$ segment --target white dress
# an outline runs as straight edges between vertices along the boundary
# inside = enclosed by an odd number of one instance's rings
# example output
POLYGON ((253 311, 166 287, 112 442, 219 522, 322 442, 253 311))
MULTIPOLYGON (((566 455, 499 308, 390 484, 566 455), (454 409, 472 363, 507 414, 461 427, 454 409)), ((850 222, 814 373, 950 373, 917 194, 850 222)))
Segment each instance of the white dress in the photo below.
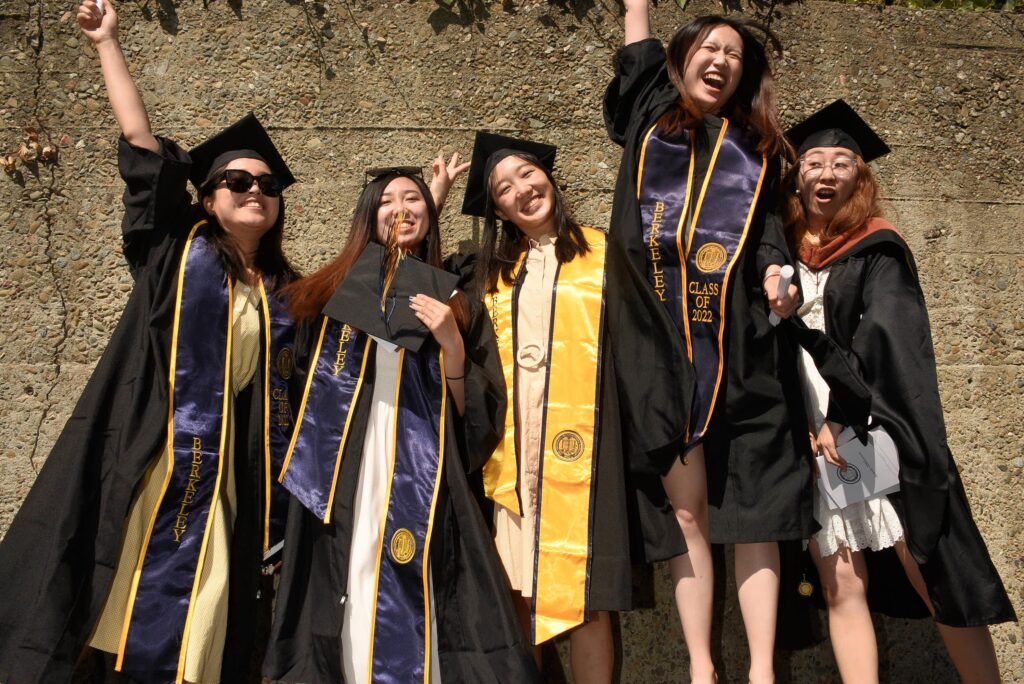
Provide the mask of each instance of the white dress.
MULTIPOLYGON (((854 552, 869 548, 875 551, 890 547, 905 537, 902 525, 892 505, 884 495, 851 504, 840 510, 831 510, 815 486, 815 518, 823 528, 813 536, 822 556, 830 556, 845 547, 854 552)), ((828 268, 812 272, 804 263, 797 263, 804 302, 796 313, 810 327, 824 332, 824 316, 823 295, 829 272, 828 268)), ((801 350, 801 373, 806 404, 816 433, 823 423, 829 400, 829 390, 809 354, 801 350)))
MULTIPOLYGON (((345 680, 348 684, 368 684, 374 608, 373 594, 375 587, 377 556, 382 531, 382 521, 394 454, 394 423, 396 416, 394 397, 397 379, 399 354, 396 346, 377 340, 375 359, 375 377, 370 417, 364 440, 358 482, 355 496, 347 591, 341 639, 345 680)), ((431 663, 430 682, 440 683, 432 575, 432 570, 430 574, 431 663)))

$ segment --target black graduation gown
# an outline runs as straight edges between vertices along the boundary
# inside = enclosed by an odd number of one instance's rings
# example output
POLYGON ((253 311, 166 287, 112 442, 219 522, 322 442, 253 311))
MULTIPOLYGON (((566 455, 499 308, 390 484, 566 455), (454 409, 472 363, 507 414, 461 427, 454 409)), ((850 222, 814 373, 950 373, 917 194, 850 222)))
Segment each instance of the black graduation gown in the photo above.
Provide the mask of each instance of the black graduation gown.
MULTIPOLYGON (((465 416, 459 417, 450 401, 446 421, 453 439, 447 439, 442 482, 437 501, 430 553, 441 677, 447 682, 531 682, 539 679, 517 621, 504 576, 486 525, 467 480, 467 471, 483 464, 478 454, 496 445, 502 428, 506 401, 492 328, 477 306, 465 339, 467 361, 465 369, 465 416)), ((372 405, 375 369, 372 357, 367 364, 343 455, 333 506, 333 521, 328 526, 291 496, 278 601, 263 673, 269 678, 312 684, 343 682, 342 653, 343 598, 347 592, 353 517, 364 439, 372 405)), ((293 407, 298 408, 319 331, 319 320, 301 325, 296 337, 296 371, 292 380, 293 407)), ((429 338, 421 353, 436 353, 436 343, 429 338)))
MULTIPOLYGON (((928 315, 915 264, 908 246, 895 230, 881 230, 867 236, 832 263, 824 291, 825 333, 839 346, 849 365, 857 370, 871 393, 870 416, 890 434, 898 449, 900 469, 900 492, 888 495, 903 525, 907 544, 920 566, 938 622, 960 628, 1015 620, 1015 614, 974 520, 947 441, 928 315)), ((869 565, 869 602, 873 610, 901 617, 929 615, 908 583, 892 549, 877 553, 866 552, 869 565)), ((866 422, 865 415, 852 415, 831 400, 827 418, 845 424, 866 422)), ((805 327, 799 320, 790 325, 805 327)))
MULTIPOLYGON (((190 158, 171 141, 162 140, 160 154, 132 146, 122 138, 119 143, 119 170, 126 183, 123 224, 124 254, 135 283, 116 329, 38 477, 0 545, 0 585, 11 600, 0 601, 0 681, 8 684, 67 681, 99 615, 115 573, 123 528, 138 485, 151 462, 165 450, 168 412, 167 379, 180 255, 196 214, 186 187, 190 158)), ((236 401, 236 483, 238 506, 231 551, 228 629, 223 682, 250 681, 250 674, 238 663, 248 663, 255 647, 258 616, 269 610, 270 598, 260 588, 263 439, 262 362, 251 385, 236 401)))
MULTIPOLYGON (((771 326, 761 283, 767 265, 791 263, 776 205, 780 160, 771 158, 764 185, 738 265, 731 276, 725 321, 725 372, 715 412, 703 441, 707 471, 711 541, 717 543, 743 543, 805 539, 813 531, 811 456, 798 373, 796 348, 784 331, 771 326)), ((617 56, 616 75, 605 93, 604 114, 610 138, 624 148, 616 186, 610 232, 612 237, 622 242, 633 265, 641 273, 648 272, 636 183, 639 156, 645 134, 661 115, 678 103, 678 92, 668 78, 665 51, 658 39, 651 38, 622 47, 617 56)), ((712 146, 722 121, 710 115, 696 137, 694 185, 698 188, 708 168, 712 146)))

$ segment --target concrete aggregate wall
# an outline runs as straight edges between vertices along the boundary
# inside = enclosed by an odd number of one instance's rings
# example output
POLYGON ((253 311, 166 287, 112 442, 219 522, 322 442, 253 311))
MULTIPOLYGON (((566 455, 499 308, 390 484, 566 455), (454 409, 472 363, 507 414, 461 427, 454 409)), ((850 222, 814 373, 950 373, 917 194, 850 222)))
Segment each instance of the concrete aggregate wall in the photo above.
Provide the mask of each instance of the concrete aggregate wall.
MULTIPOLYGON (((157 131, 192 145, 252 109, 268 124, 302 183, 289 191, 289 254, 307 272, 324 263, 340 247, 365 167, 427 162, 441 149, 468 152, 475 129, 487 128, 560 144, 558 172, 581 221, 607 223, 619 153, 604 134, 599 104, 621 36, 620 9, 613 0, 460 0, 455 13, 432 1, 372 2, 365 0, 229 0, 222 2, 139 1, 120 5, 122 41, 157 131)), ((1024 400, 1024 180, 1024 16, 857 6, 811 1, 777 8, 773 22, 787 49, 777 64, 784 115, 789 123, 840 95, 866 114, 892 145, 893 153, 877 165, 889 218, 903 230, 915 251, 931 313, 950 439, 980 528, 1019 613, 1024 613, 1024 400)), ((113 328, 132 283, 119 250, 120 193, 115 156, 116 133, 94 51, 77 30, 70 2, 7 0, 0 7, 0 153, 15 152, 30 124, 59 149, 59 162, 0 176, 0 529, 5 531, 37 474, 113 328)), ((686 658, 664 568, 660 568, 657 610, 622 617, 622 682, 685 681, 686 658)), ((877 625, 885 682, 944 682, 957 680, 930 623, 879 619, 877 625)), ((731 582, 722 609, 722 682, 745 682, 746 648, 731 582)), ((780 680, 838 682, 828 643, 815 649, 779 658, 780 680)), ((1024 682, 1024 650, 1020 625, 1002 625, 993 630, 1005 681, 1024 682)), ((457 184, 444 220, 449 251, 479 239, 479 227, 456 213, 464 183, 457 184)), ((694 0, 685 14, 667 0, 654 11, 655 33, 665 39, 690 16, 721 9, 707 0, 694 0)))

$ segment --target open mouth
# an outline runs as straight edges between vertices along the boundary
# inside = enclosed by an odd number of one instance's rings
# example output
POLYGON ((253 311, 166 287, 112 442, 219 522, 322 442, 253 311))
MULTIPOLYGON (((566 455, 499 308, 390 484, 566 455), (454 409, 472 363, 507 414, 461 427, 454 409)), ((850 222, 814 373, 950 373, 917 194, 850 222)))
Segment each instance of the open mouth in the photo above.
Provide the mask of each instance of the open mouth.
POLYGON ((821 188, 815 191, 815 196, 818 200, 825 201, 829 201, 833 199, 837 195, 835 188, 821 188))
POLYGON ((538 207, 540 203, 542 198, 539 196, 535 195, 521 205, 521 211, 527 213, 534 210, 538 207))
POLYGON ((703 83, 712 89, 720 91, 725 87, 726 81, 724 77, 717 73, 713 72, 708 72, 703 75, 702 78, 703 83))

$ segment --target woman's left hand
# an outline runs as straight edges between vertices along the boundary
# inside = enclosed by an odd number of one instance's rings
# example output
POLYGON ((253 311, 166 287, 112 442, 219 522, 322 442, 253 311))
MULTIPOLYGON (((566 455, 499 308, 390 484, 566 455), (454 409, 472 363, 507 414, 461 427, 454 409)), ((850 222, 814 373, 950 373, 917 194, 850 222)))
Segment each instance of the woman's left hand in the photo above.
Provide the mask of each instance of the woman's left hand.
POLYGON ((442 152, 432 163, 432 176, 429 186, 438 214, 441 213, 451 187, 457 178, 471 166, 469 162, 459 164, 459 155, 456 151, 446 163, 442 152))
POLYGON ((777 272, 766 276, 763 283, 763 287, 771 310, 782 319, 788 318, 795 310, 798 304, 798 290, 796 285, 791 283, 784 297, 778 297, 778 285, 780 276, 777 272))
POLYGON ((452 310, 448 305, 423 294, 419 294, 410 298, 410 306, 419 320, 428 328, 445 353, 446 363, 454 368, 461 368, 465 355, 463 340, 452 310))

